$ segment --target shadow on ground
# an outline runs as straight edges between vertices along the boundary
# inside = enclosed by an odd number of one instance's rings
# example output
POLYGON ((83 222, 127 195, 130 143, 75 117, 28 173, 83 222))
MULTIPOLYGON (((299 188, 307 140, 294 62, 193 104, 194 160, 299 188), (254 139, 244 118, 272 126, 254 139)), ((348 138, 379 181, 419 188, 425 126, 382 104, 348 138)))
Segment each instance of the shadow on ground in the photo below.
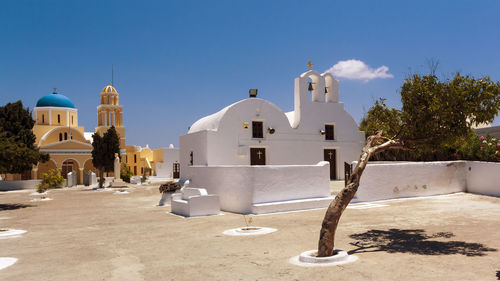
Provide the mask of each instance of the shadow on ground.
POLYGON ((32 207, 35 205, 25 204, 11 203, 13 204, 0 204, 0 211, 13 210, 30 207, 32 207))
POLYGON ((417 229, 402 230, 400 229, 391 229, 387 230, 372 230, 362 233, 349 235, 349 237, 358 241, 349 244, 359 248, 349 251, 349 254, 368 252, 373 252, 384 251, 390 253, 407 253, 423 255, 442 255, 461 254, 467 256, 483 256, 488 252, 497 251, 497 249, 485 247, 482 243, 469 243, 461 241, 442 241, 430 240, 435 238, 448 239, 455 235, 450 232, 441 232, 430 235, 425 234, 425 230, 417 229))

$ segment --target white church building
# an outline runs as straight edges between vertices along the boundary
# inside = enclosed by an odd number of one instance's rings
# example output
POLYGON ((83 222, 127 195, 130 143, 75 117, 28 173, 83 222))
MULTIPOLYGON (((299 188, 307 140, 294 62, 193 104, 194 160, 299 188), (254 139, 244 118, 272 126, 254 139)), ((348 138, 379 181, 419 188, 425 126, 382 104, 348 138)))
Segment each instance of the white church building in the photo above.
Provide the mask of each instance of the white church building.
POLYGON ((338 98, 338 81, 329 73, 320 74, 310 69, 295 79, 294 100, 294 111, 286 113, 270 102, 259 98, 253 97, 234 103, 213 114, 200 119, 191 126, 187 134, 180 137, 180 167, 182 179, 189 179, 192 185, 203 188, 221 197, 221 209, 243 213, 254 213, 326 206, 330 200, 329 179, 344 179, 344 161, 349 163, 358 159, 364 140, 364 133, 360 131, 354 119, 344 108, 344 104, 338 98), (299 203, 310 199, 316 203, 306 204, 299 203), (260 208, 256 204, 269 204, 274 205, 260 208), (236 201, 244 199, 241 206, 236 201), (260 187, 256 187, 258 181, 262 181, 260 187), (257 193, 257 189, 261 189, 262 194, 257 193), (246 193, 248 198, 241 198, 246 193))

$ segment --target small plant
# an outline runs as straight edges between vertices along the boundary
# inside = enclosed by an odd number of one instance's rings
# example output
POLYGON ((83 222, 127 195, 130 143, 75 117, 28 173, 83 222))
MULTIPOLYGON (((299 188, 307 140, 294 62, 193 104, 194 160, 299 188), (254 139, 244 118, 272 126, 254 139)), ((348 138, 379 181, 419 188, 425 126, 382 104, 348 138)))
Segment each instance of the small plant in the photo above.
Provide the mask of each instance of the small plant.
POLYGON ((42 193, 50 189, 56 188, 60 188, 63 182, 64 182, 64 178, 61 175, 59 170, 57 169, 50 169, 47 173, 43 173, 42 176, 42 181, 41 183, 37 185, 37 191, 38 193, 42 193))
POLYGON ((120 192, 126 192, 124 191, 126 190, 122 189, 117 190, 120 192))
POLYGON ((173 192, 174 192, 177 190, 181 189, 181 185, 180 185, 177 183, 171 182, 167 182, 167 183, 160 185, 159 190, 160 193, 173 192))
POLYGON ((130 183, 130 179, 132 176, 133 175, 126 163, 123 163, 122 161, 121 165, 120 174, 120 178, 125 182, 130 183))
POLYGON ((0 229, 0 233, 1 232, 9 231, 7 229, 0 229))
POLYGON ((247 217, 249 218, 247 219, 246 215, 243 215, 245 222, 246 227, 242 228, 242 230, 257 230, 261 228, 257 227, 252 227, 251 225, 253 222, 253 217, 251 216, 247 217))
POLYGON ((141 178, 141 183, 144 183, 147 179, 147 175, 151 170, 150 168, 146 168, 145 167, 144 172, 141 178))

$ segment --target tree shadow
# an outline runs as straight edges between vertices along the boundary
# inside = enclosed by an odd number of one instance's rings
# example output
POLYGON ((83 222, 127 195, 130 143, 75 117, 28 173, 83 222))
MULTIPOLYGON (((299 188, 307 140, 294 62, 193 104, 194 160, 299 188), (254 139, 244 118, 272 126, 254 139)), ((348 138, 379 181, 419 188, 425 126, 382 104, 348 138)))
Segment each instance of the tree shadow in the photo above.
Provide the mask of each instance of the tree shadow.
POLYGON ((0 211, 14 210, 19 209, 30 207, 33 207, 34 205, 27 204, 13 203, 11 204, 0 204, 0 211))
POLYGON ((408 253, 422 255, 442 255, 461 254, 467 256, 482 256, 489 252, 497 251, 497 249, 485 247, 482 243, 469 243, 461 241, 441 241, 429 240, 435 238, 440 238, 449 239, 455 235, 450 232, 441 232, 430 235, 425 234, 425 230, 417 229, 402 230, 400 229, 390 229, 388 230, 372 230, 362 233, 350 235, 350 238, 359 240, 350 244, 359 248, 347 252, 350 254, 368 252, 384 251, 390 253, 408 253))

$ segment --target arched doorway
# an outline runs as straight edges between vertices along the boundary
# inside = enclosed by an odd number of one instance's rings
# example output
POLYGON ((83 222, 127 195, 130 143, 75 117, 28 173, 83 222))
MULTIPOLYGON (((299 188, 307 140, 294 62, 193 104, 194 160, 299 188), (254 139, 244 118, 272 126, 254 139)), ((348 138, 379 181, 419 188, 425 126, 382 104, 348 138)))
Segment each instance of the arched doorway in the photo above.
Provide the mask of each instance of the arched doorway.
POLYGON ((45 173, 46 173, 51 169, 58 169, 54 160, 50 159, 50 160, 44 163, 40 163, 38 164, 37 177, 38 179, 42 179, 42 175, 45 173))
POLYGON ((76 173, 77 177, 77 183, 80 184, 82 184, 78 181, 80 181, 79 168, 78 162, 76 160, 72 159, 66 159, 63 163, 62 165, 61 174, 64 178, 65 179, 67 179, 67 174, 71 172, 76 173))

